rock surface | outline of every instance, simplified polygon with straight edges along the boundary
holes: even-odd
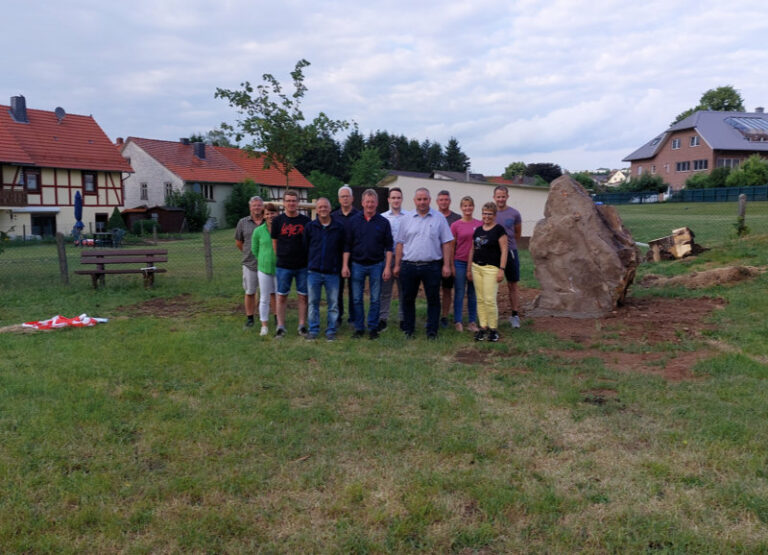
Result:
[[[618,213],[612,206],[596,205],[583,187],[566,175],[552,182],[545,208],[545,218],[536,224],[529,247],[535,267],[535,275],[542,289],[527,314],[533,316],[562,316],[576,318],[592,318],[607,315],[624,299],[633,280],[640,260],[640,254],[630,233],[623,225]]]

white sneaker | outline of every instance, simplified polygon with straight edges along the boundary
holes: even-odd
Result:
[[[514,315],[509,318],[510,325],[514,328],[519,328],[521,327],[520,320],[518,315]]]
[[[260,336],[267,336],[269,332],[267,326],[262,326],[260,332]]]

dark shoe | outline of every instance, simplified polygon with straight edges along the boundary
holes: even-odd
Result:
[[[357,330],[353,333],[352,338],[354,339],[364,338],[365,333],[363,330]]]
[[[401,320],[399,323],[399,327],[401,331],[405,331],[405,328],[404,321]]]
[[[314,341],[317,339],[317,335],[313,334],[308,334],[305,336],[305,340],[310,341]]]
[[[369,339],[372,340],[378,339],[379,335],[378,331],[376,330],[371,330],[369,333]]]
[[[306,326],[301,326],[298,330],[298,334],[301,336],[306,338],[308,335],[308,330]]]
[[[245,324],[244,325],[244,329],[248,329],[254,327],[255,323],[254,319],[247,319]]]
[[[281,339],[285,337],[286,333],[286,332],[284,328],[278,328],[276,332],[275,338],[277,339]]]
[[[415,339],[414,335],[415,334],[406,332],[405,331],[404,336],[406,340],[411,340]]]
[[[446,328],[448,327],[448,321],[447,317],[441,317],[440,322],[440,326],[445,329]]]
[[[382,332],[386,330],[388,326],[387,325],[387,321],[385,320],[380,320],[378,326],[378,332]]]
[[[499,335],[497,331],[498,330],[492,329],[488,332],[488,341],[493,342],[498,342],[499,340]]]
[[[437,339],[437,333],[428,333],[427,336],[427,340],[428,340],[432,341]]]
[[[336,336],[335,334],[331,334],[326,336],[326,341],[328,342],[332,342],[336,341]]]
[[[480,329],[475,333],[474,340],[477,341],[483,341],[486,339],[485,335],[485,331],[484,329]]]

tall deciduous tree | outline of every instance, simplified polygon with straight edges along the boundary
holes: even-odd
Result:
[[[682,120],[699,110],[720,111],[745,111],[743,99],[740,93],[731,84],[706,91],[701,97],[697,106],[680,113],[672,123],[673,124]]]
[[[562,171],[559,165],[552,163],[531,163],[526,166],[525,175],[532,177],[538,176],[550,184],[553,180],[562,175]]]
[[[302,58],[296,64],[295,69],[291,73],[294,89],[291,95],[284,93],[280,82],[270,74],[262,75],[263,83],[254,88],[249,81],[242,82],[240,90],[216,88],[215,97],[224,99],[242,115],[242,119],[237,121],[236,128],[227,125],[227,129],[233,132],[238,142],[247,136],[252,140],[245,148],[252,151],[263,152],[266,167],[279,163],[288,183],[288,174],[295,168],[301,157],[323,134],[332,135],[348,127],[348,123],[342,120],[333,120],[321,112],[309,123],[305,123],[305,118],[301,108],[301,103],[307,89],[304,83],[304,68],[311,64]]]
[[[526,167],[525,162],[520,161],[511,163],[506,167],[502,177],[506,179],[512,179],[515,177],[525,175]]]
[[[383,164],[377,150],[369,147],[363,150],[360,158],[352,165],[349,183],[351,186],[366,187],[370,187],[374,186],[387,174],[383,168]]]

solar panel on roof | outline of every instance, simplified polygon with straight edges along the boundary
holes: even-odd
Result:
[[[743,134],[748,141],[768,141],[768,120],[761,117],[729,117],[724,121]]]

